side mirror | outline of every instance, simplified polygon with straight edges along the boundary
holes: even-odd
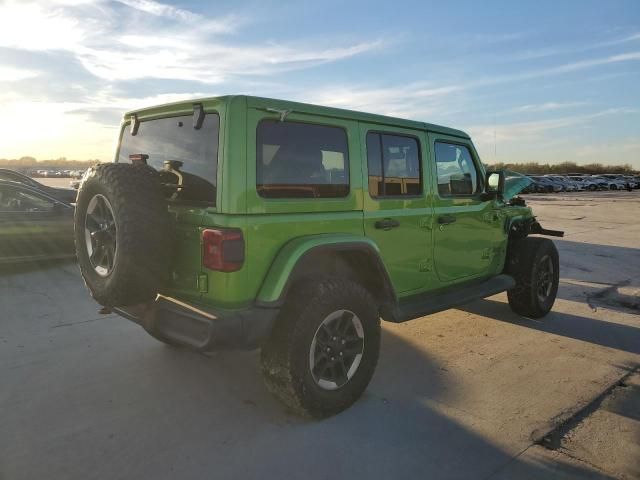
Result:
[[[504,191],[505,175],[503,171],[498,171],[494,172],[488,172],[486,177],[485,186],[485,190],[481,197],[483,201],[493,200],[501,198]]]

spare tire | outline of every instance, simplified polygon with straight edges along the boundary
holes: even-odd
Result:
[[[171,250],[172,229],[166,200],[156,171],[145,165],[110,163],[96,166],[87,172],[79,189],[74,220],[76,252],[82,276],[93,298],[99,303],[108,307],[133,305],[153,299],[166,281],[170,264],[169,257]]]

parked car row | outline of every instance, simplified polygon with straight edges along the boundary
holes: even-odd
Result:
[[[625,190],[640,189],[640,176],[627,176],[620,174],[604,174],[600,175],[570,174],[563,175],[553,174],[539,175],[525,174],[534,182],[522,192],[524,193],[545,193],[606,190]]]
[[[58,169],[38,169],[30,172],[32,177],[45,177],[49,178],[53,177],[64,178],[80,178],[84,174],[84,170]]]

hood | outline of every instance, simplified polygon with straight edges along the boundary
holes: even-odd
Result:
[[[526,176],[516,172],[508,170],[505,170],[504,173],[505,177],[503,198],[506,203],[525,189],[525,188],[534,183],[533,180]]]

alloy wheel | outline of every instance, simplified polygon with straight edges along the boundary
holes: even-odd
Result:
[[[538,300],[542,303],[546,302],[550,296],[553,288],[554,278],[554,268],[551,256],[547,255],[541,258],[537,274],[537,294]]]
[[[364,331],[361,320],[354,312],[347,310],[338,310],[328,315],[322,322],[316,331],[309,352],[309,365],[313,379],[318,386],[325,390],[335,390],[346,384],[355,374],[361,362],[364,351]]]
[[[116,242],[116,225],[112,207],[107,198],[100,194],[96,194],[91,199],[88,204],[85,217],[85,243],[90,262],[96,273],[102,277],[108,276],[111,272],[114,265],[117,247]]]

